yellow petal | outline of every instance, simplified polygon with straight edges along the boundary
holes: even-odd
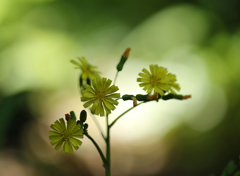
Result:
[[[65,141],[61,141],[53,148],[58,151],[61,147],[64,142]]]
[[[72,153],[73,152],[73,148],[70,142],[68,141],[67,140],[64,144],[63,148],[63,152],[66,153]]]

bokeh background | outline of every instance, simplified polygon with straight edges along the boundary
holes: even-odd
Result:
[[[116,66],[122,54],[127,47],[133,48],[129,58],[118,78],[117,83],[121,94],[133,94],[144,93],[136,81],[139,72],[151,64],[157,64],[168,68],[169,72],[176,74],[181,88],[180,94],[191,94],[192,98],[184,101],[174,100],[154,102],[141,105],[120,119],[112,129],[112,171],[114,176],[207,176],[213,173],[219,175],[230,159],[238,162],[240,151],[240,107],[240,82],[239,78],[240,72],[240,1],[236,0],[147,0],[116,0],[112,1],[104,0],[0,0],[0,176],[73,176],[77,175],[88,176],[100,176],[105,174],[100,157],[92,144],[87,138],[83,138],[83,144],[80,149],[72,154],[64,154],[60,151],[56,152],[49,143],[48,134],[50,124],[72,110],[78,114],[83,108],[80,98],[78,86],[78,77],[81,71],[74,69],[69,60],[84,56],[89,62],[98,67],[104,77],[113,79],[116,72]],[[88,117],[89,132],[104,150],[105,145],[92,119]],[[111,121],[122,112],[132,106],[132,102],[120,102],[119,106],[110,117]],[[103,129],[105,120],[102,116],[97,118]]]

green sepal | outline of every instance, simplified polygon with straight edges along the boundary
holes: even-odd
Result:
[[[163,100],[175,99],[182,100],[183,98],[183,96],[182,95],[178,95],[169,93],[170,94],[164,95],[162,97]]]
[[[79,117],[80,121],[80,124],[82,121],[82,123],[86,121],[87,117],[87,112],[84,110],[82,110],[80,114],[80,119]]]
[[[150,101],[147,99],[148,93],[147,95],[137,94],[136,97],[138,101]]]
[[[71,119],[76,121],[76,116],[74,111],[70,111],[70,113]]]
[[[124,101],[128,100],[132,100],[133,99],[131,98],[135,96],[131,95],[126,94],[122,96],[122,98]]]

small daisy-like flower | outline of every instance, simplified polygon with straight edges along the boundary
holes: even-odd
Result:
[[[77,67],[74,68],[79,68],[82,72],[81,78],[84,80],[86,80],[88,77],[90,80],[101,77],[99,75],[100,72],[99,72],[95,70],[97,67],[92,65],[88,63],[84,57],[80,57],[82,58],[78,58],[79,62],[79,64],[77,61],[73,60],[69,61],[73,64],[77,66]]]
[[[180,86],[177,82],[176,84],[177,78],[176,80],[176,75],[169,73],[167,75],[169,82],[170,87],[169,91],[173,94],[177,94],[176,93],[173,89],[174,89],[178,91],[180,90]]]
[[[150,65],[149,68],[150,68],[150,72],[146,69],[144,68],[141,73],[137,74],[142,78],[137,78],[137,82],[143,82],[138,85],[141,87],[143,87],[143,91],[144,90],[148,93],[159,93],[160,95],[164,95],[164,93],[170,89],[169,80],[167,76],[168,71],[167,70],[166,68],[156,65]]]
[[[78,138],[83,138],[83,130],[80,125],[81,124],[76,124],[76,121],[71,119],[68,119],[67,123],[67,127],[63,118],[62,118],[56,121],[50,127],[55,131],[49,131],[49,138],[51,142],[51,145],[56,145],[55,148],[55,150],[59,150],[63,144],[63,153],[69,153],[73,152],[73,147],[76,151],[82,143]]]
[[[87,84],[84,85],[85,90],[82,90],[82,94],[81,101],[86,102],[83,106],[86,108],[90,106],[92,107],[90,109],[92,113],[93,114],[104,116],[106,112],[106,114],[110,114],[112,110],[114,110],[116,105],[118,105],[118,101],[113,99],[114,98],[120,98],[120,93],[114,93],[120,89],[118,87],[114,85],[110,86],[112,82],[110,79],[104,78],[98,78],[100,79],[96,79],[92,80],[92,86],[91,86]]]

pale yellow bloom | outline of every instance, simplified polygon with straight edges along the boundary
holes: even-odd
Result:
[[[176,93],[173,89],[177,90],[178,92],[180,90],[180,86],[177,82],[176,84],[177,78],[176,80],[176,75],[169,73],[168,72],[167,77],[169,81],[170,88],[169,91],[174,94],[176,94]]]
[[[101,72],[96,71],[96,69],[97,67],[92,65],[88,63],[84,57],[80,57],[82,58],[78,58],[79,62],[79,64],[77,61],[73,60],[69,61],[73,64],[77,66],[77,67],[74,68],[79,68],[82,72],[81,77],[84,81],[85,80],[89,78],[90,80],[95,79],[100,77],[99,74]]]
[[[83,138],[83,130],[80,125],[81,124],[76,124],[76,121],[71,119],[68,119],[67,123],[67,127],[63,118],[62,118],[56,121],[50,127],[55,131],[49,131],[49,138],[51,141],[51,145],[56,145],[55,148],[55,150],[59,150],[63,144],[63,152],[65,153],[69,153],[73,152],[73,147],[76,151],[82,143],[78,138]]]
[[[84,85],[85,90],[82,90],[82,94],[81,101],[86,102],[83,106],[86,108],[90,106],[91,106],[90,111],[91,109],[92,114],[103,116],[106,114],[110,114],[112,110],[114,110],[116,105],[118,105],[118,101],[114,99],[116,98],[120,98],[120,94],[115,92],[119,90],[117,86],[114,85],[110,86],[112,82],[110,79],[104,78],[98,78],[100,79],[96,79],[92,80],[92,86],[91,86],[87,84]]]
[[[150,72],[146,69],[144,68],[141,73],[137,74],[141,77],[139,78],[137,78],[137,82],[143,82],[138,85],[141,87],[143,87],[143,91],[144,90],[148,93],[158,93],[161,95],[162,95],[170,89],[170,85],[169,84],[170,82],[167,76],[168,71],[167,70],[166,68],[156,65],[150,65],[149,68],[150,68]]]

